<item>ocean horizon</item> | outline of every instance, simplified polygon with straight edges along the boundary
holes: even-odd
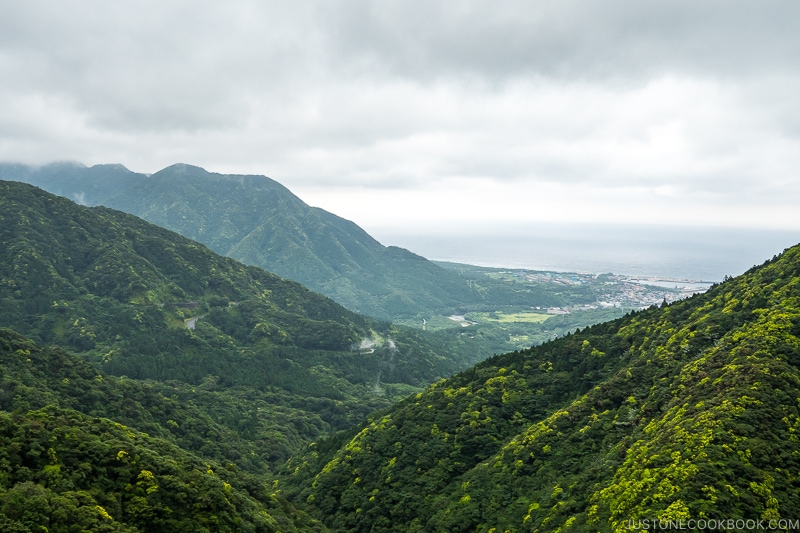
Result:
[[[800,231],[728,228],[600,225],[549,225],[530,228],[487,229],[475,231],[424,234],[381,228],[369,231],[383,244],[405,248],[430,260],[462,263],[480,266],[566,272],[601,273],[713,282],[721,281],[725,276],[737,276],[800,242]]]

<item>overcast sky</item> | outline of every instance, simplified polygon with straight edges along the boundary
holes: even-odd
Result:
[[[543,222],[646,223],[800,229],[800,4],[796,0],[774,1],[621,0],[497,1],[195,1],[3,0],[0,13],[0,160],[38,164],[69,159],[87,164],[121,163],[133,171],[151,173],[179,161],[217,172],[264,174],[282,183],[305,200],[374,230],[380,228],[465,229],[493,224],[524,226]]]

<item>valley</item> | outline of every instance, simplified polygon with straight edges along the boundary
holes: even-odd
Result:
[[[0,177],[26,182],[87,205],[101,205],[125,211],[207,245],[216,252],[298,282],[354,311],[399,325],[436,332],[468,344],[475,361],[506,351],[527,348],[581,327],[620,316],[625,312],[676,300],[691,293],[668,286],[658,287],[628,276],[477,267],[463,264],[431,261],[400,248],[383,246],[355,224],[319,209],[310,207],[280,184],[264,176],[220,175],[191,165],[177,164],[149,176],[132,172],[120,165],[98,165],[90,167],[65,162],[36,168],[0,163]],[[480,319],[475,313],[515,313],[539,311],[561,319],[538,324],[525,320],[507,320],[503,323]],[[469,314],[472,330],[443,332],[456,324],[443,317]]]
[[[800,2],[747,2],[309,1],[164,2],[83,0],[78,2],[5,1],[0,13],[0,533],[705,533],[800,532],[800,73]]]
[[[119,165],[97,165],[93,167],[64,163],[35,168],[0,163],[0,178],[26,182],[87,205],[101,205],[126,212],[205,244],[216,252],[298,282],[329,297],[353,311],[396,323],[419,324],[429,315],[461,313],[479,308],[482,312],[509,305],[568,307],[583,304],[636,308],[678,297],[666,287],[659,295],[622,276],[599,280],[585,274],[495,269],[431,261],[402,248],[384,246],[353,223],[306,204],[280,184],[264,176],[221,175],[190,165],[172,165],[150,176],[132,172]],[[608,301],[597,300],[607,294]]]
[[[23,183],[2,181],[0,193],[0,529],[10,531],[167,531],[370,531],[625,531],[630,520],[710,516],[776,520],[800,513],[798,425],[800,389],[800,248],[794,246],[742,275],[713,285],[639,277],[495,268],[432,262],[400,249],[387,251],[403,284],[422,271],[459,289],[451,296],[417,295],[392,322],[359,314],[291,280],[218,254],[197,241],[112,208],[83,206]]]

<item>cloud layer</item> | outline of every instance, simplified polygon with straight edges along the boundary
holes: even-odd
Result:
[[[4,3],[0,32],[0,159],[32,163],[69,159],[87,164],[121,162],[135,171],[152,172],[177,161],[199,165],[213,171],[266,174],[287,185],[307,201],[369,226],[517,224],[546,220],[754,226],[800,229],[796,206],[800,205],[800,106],[800,37],[794,27],[800,8],[794,1],[746,2],[631,1],[587,2],[390,1],[298,2],[128,2],[72,1],[28,2],[14,0]]]

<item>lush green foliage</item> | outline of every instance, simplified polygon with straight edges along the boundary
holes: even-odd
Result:
[[[3,486],[0,490],[0,525],[4,531],[188,531],[308,531],[313,524],[307,519],[289,517],[286,507],[259,481],[190,455],[174,446],[106,419],[85,417],[78,412],[47,408],[22,415],[0,414],[0,473],[3,477]]]
[[[171,388],[104,376],[76,357],[61,350],[43,348],[9,330],[0,330],[0,530],[5,531],[99,531],[288,531],[323,529],[278,496],[268,478],[243,473],[237,465],[256,467],[258,461],[243,455],[256,444],[248,440],[244,430],[237,432],[215,420],[193,401],[178,401],[158,391]]]
[[[236,464],[239,468],[252,472],[267,473],[270,464],[285,460],[292,452],[310,440],[326,434],[330,428],[310,406],[292,407],[291,396],[236,389],[226,390],[204,384],[197,388],[175,381],[165,383],[117,378],[103,374],[84,361],[60,349],[41,348],[9,330],[0,330],[0,354],[3,366],[0,376],[0,409],[22,413],[54,405],[64,408],[78,410],[87,415],[109,418],[167,440],[210,459]]]
[[[85,209],[26,185],[0,182],[0,326],[12,327],[37,341],[0,329],[0,529],[10,531],[295,531],[332,529],[338,531],[624,531],[631,520],[706,518],[798,519],[800,511],[800,247],[690,299],[590,327],[532,349],[499,355],[415,394],[389,409],[390,401],[429,380],[450,374],[481,356],[470,351],[479,330],[412,331],[358,316],[297,284],[219,256],[196,243],[127,215],[104,208]],[[277,486],[270,470],[290,456]],[[375,407],[382,409],[363,426],[352,427]],[[57,344],[81,355],[81,359],[60,348],[42,348],[39,344]],[[316,523],[283,498],[305,507]],[[314,439],[303,455],[292,454]]]
[[[629,520],[699,518],[797,519],[800,509],[800,246],[758,268],[713,288],[709,293],[595,326],[532,349],[499,356],[437,384],[376,416],[363,428],[314,445],[304,457],[292,459],[286,471],[295,501],[305,501],[312,513],[336,531],[625,531]]]
[[[292,451],[325,433],[354,425],[375,408],[388,406],[392,399],[405,395],[409,390],[465,368],[483,355],[463,348],[464,341],[453,333],[429,334],[359,316],[295,283],[212,253],[202,245],[128,215],[105,208],[86,208],[21,183],[0,182],[0,326],[11,327],[42,344],[56,344],[85,357],[105,372],[130,378],[177,382],[175,386],[153,385],[155,391],[181,402],[191,393],[192,401],[215,415],[230,431],[249,434],[249,452],[256,451],[251,466],[257,470],[286,458]],[[186,327],[186,320],[199,317],[193,330]]]

